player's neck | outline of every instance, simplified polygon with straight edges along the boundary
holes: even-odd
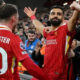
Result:
[[[5,23],[0,23],[0,27],[4,27],[3,28],[8,30],[12,32],[12,29],[9,27],[11,26]]]
[[[52,30],[55,30],[59,28],[63,23],[62,22],[59,26],[55,26],[51,25]]]
[[[53,30],[55,30],[60,26],[53,27],[55,26],[51,26],[52,31]]]
[[[12,33],[12,29],[13,23],[10,21],[12,20],[5,21],[7,20],[0,20],[0,24],[3,25],[7,26],[10,30]]]

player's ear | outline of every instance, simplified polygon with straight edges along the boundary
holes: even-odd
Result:
[[[11,18],[12,22],[15,22],[16,20],[16,16],[12,16]]]
[[[12,23],[14,23],[15,19],[15,16],[11,16],[10,21]]]

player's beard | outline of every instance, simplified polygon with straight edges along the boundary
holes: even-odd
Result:
[[[62,22],[62,20],[55,17],[55,18],[50,19],[50,22],[52,26],[56,27],[60,26],[60,25]]]

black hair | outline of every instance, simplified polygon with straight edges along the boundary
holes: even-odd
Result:
[[[35,31],[31,30],[28,30],[28,33],[35,34]]]
[[[0,7],[0,20],[6,20],[10,19],[10,17],[18,13],[18,9],[17,9],[16,5],[10,4],[6,4]]]
[[[64,15],[64,10],[63,6],[59,5],[55,5],[51,7],[50,11],[55,8],[58,8],[62,10],[62,11]]]

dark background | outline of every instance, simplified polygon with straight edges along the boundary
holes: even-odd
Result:
[[[20,18],[26,17],[25,16],[25,15],[23,11],[24,7],[27,6],[27,7],[30,6],[33,10],[36,6],[38,9],[38,11],[42,10],[44,8],[50,8],[52,5],[57,4],[61,5],[66,2],[70,3],[69,4],[74,0],[3,0],[7,3],[9,3],[17,5],[19,10]]]

